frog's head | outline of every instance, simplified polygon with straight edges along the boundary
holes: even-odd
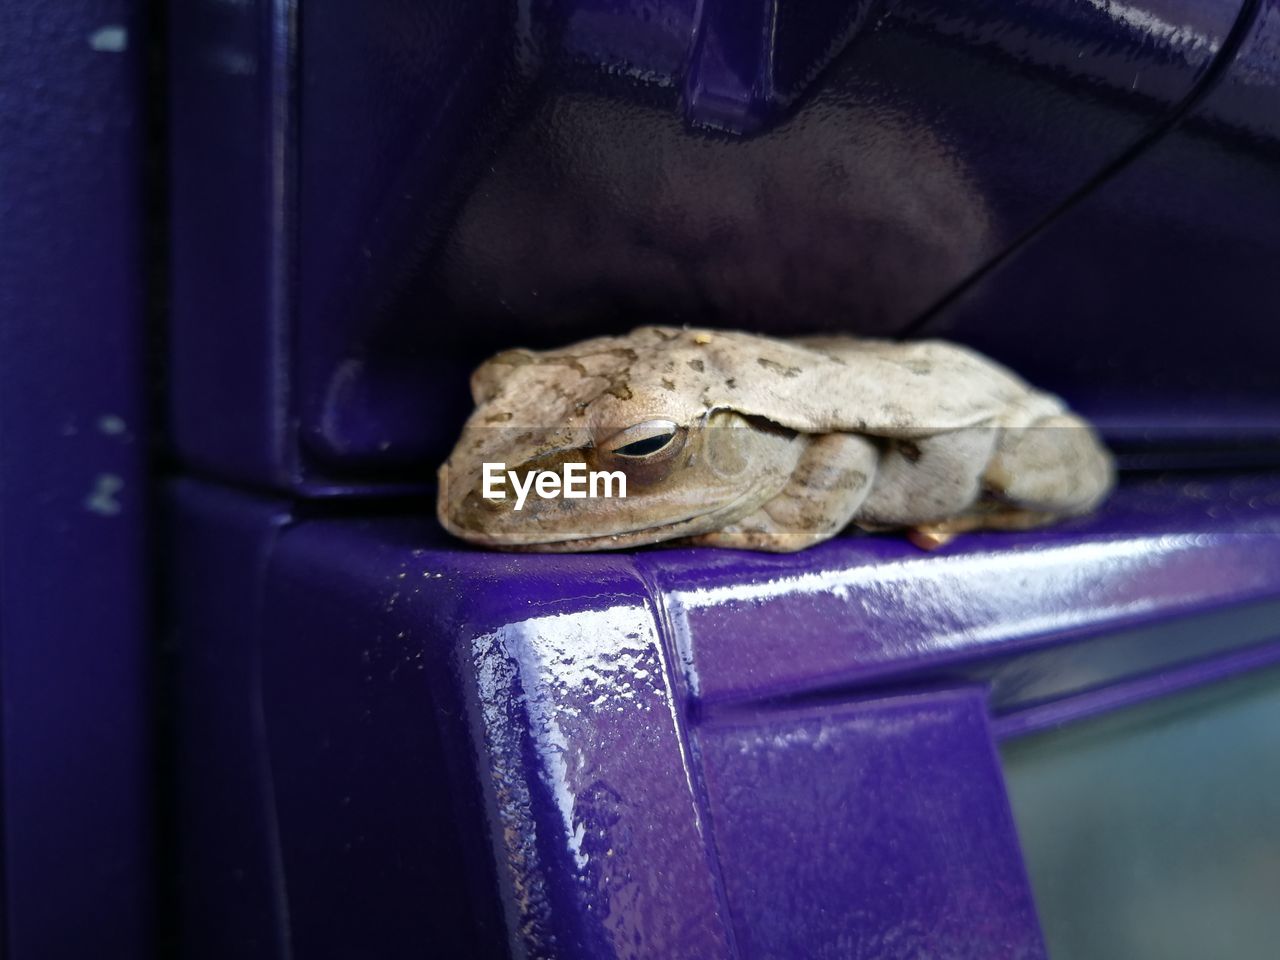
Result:
[[[511,549],[569,551],[631,547],[716,530],[750,513],[781,490],[801,454],[794,433],[733,404],[734,376],[709,348],[714,332],[645,327],[626,337],[593,339],[555,352],[509,351],[487,361],[472,376],[472,392],[477,405],[448,461],[441,468],[437,515],[449,532],[475,543]],[[565,496],[566,477],[571,483],[576,496]]]

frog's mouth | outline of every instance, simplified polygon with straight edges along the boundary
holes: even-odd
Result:
[[[442,469],[437,511],[440,523],[453,535],[470,542],[495,549],[530,552],[575,552],[628,548],[708,532],[739,520],[777,492],[773,483],[755,483],[733,490],[721,489],[722,498],[709,493],[689,500],[682,506],[670,503],[665,518],[655,503],[653,520],[627,515],[625,510],[610,511],[606,503],[620,504],[622,500],[556,500],[551,517],[541,511],[550,501],[534,503],[531,495],[522,512],[514,511],[515,497],[493,500],[481,497],[481,477],[469,476],[461,482],[466,493],[450,495],[447,469]],[[527,483],[527,473],[532,470],[551,469],[571,462],[592,469],[595,465],[588,449],[576,448],[543,455],[513,470]],[[643,506],[654,501],[646,499],[645,486],[629,475],[629,499]],[[598,511],[568,506],[568,504],[600,504]],[[586,532],[590,524],[606,529],[606,533]]]
[[[465,456],[448,461],[441,470],[437,512],[441,524],[453,535],[481,546],[512,551],[570,552],[624,549],[720,530],[752,512],[782,489],[794,466],[793,460],[754,456],[755,446],[743,446],[741,438],[767,438],[772,444],[783,440],[789,449],[796,433],[770,424],[763,426],[733,412],[733,422],[717,428],[724,444],[712,445],[711,413],[703,415],[704,428],[687,443],[680,443],[669,457],[653,458],[651,452],[627,453],[629,438],[620,450],[597,446],[593,437],[578,433],[554,438],[568,443],[541,443],[513,469],[488,461],[490,451],[510,452],[519,443],[469,442]],[[597,497],[591,480],[591,497],[555,495],[518,495],[539,474],[556,474],[565,479],[570,466],[589,473],[622,474],[628,487],[624,495]],[[495,467],[505,471],[505,485],[497,487]],[[463,473],[452,470],[456,463],[467,464]],[[752,428],[749,432],[739,430],[739,422]]]
[[[512,552],[582,552],[633,548],[700,534],[719,529],[749,513],[760,503],[761,495],[749,490],[726,504],[722,504],[711,510],[656,524],[640,526],[609,534],[581,536],[569,533],[551,534],[541,531],[491,532],[457,525],[442,510],[439,520],[451,534],[475,544]]]

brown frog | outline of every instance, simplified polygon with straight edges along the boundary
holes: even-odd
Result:
[[[920,546],[935,547],[964,529],[1031,527],[1092,510],[1108,494],[1114,479],[1112,460],[1089,425],[1003,367],[967,348],[940,341],[895,342],[839,336],[784,340],[740,332],[654,326],[549,351],[507,350],[484,363],[471,377],[476,408],[440,475],[438,515],[446,530],[470,542],[505,549],[564,552],[621,548],[674,540],[703,545],[792,552],[828,539],[851,524],[869,531],[903,527]]]

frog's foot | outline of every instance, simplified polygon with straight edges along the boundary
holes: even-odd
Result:
[[[992,509],[978,509],[950,519],[914,525],[908,528],[906,535],[909,541],[923,550],[932,551],[947,545],[962,533],[983,529],[996,530],[1021,530],[1042,526],[1060,519],[1059,515],[1036,511],[997,507]]]
[[[907,539],[913,544],[923,550],[930,551],[937,550],[951,542],[960,533],[946,528],[946,524],[929,524],[909,528],[907,532]]]
[[[720,529],[690,539],[696,545],[778,552],[794,552],[827,540],[847,527],[872,488],[879,456],[878,448],[865,438],[854,434],[833,433],[813,437],[783,491],[752,513]]]

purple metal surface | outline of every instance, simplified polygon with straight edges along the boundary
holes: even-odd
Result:
[[[1008,948],[1011,956],[1043,955],[985,721],[984,700],[973,693],[902,698],[861,708],[820,706],[795,719],[783,711],[750,724],[763,749],[787,737],[770,729],[829,727],[819,750],[756,758],[768,771],[734,766],[733,723],[687,731],[688,704],[679,690],[644,581],[629,557],[509,557],[428,548],[430,527],[336,521],[306,523],[284,535],[268,584],[264,684],[294,950],[303,957],[349,943],[383,955],[411,955],[425,943],[468,932],[466,902],[442,908],[441,889],[499,892],[514,953],[563,957],[847,956],[849,937],[861,938],[862,956],[878,956],[875,945],[902,940],[963,955]],[[829,748],[869,777],[860,790],[829,776],[807,791],[795,789],[794,765],[832,763]],[[747,843],[752,812],[742,809],[742,778],[755,782],[758,803],[779,803]],[[460,813],[473,856],[448,850],[454,841],[440,822]],[[915,791],[925,809],[936,805],[927,829],[900,804],[904,791]],[[932,871],[933,880],[885,893],[885,882],[918,870]],[[761,912],[756,901],[788,884],[791,898]],[[820,817],[819,845],[805,849],[794,842]],[[487,860],[486,873],[459,886],[452,871],[475,872]],[[847,800],[829,809],[800,809],[839,794]],[[945,755],[967,760],[947,773],[935,766]],[[761,875],[763,849],[772,851],[768,877]],[[781,914],[807,898],[810,911]],[[470,796],[448,796],[461,782]],[[916,789],[931,780],[937,795]]]
[[[926,317],[954,336],[983,343],[1124,432],[1163,419],[1182,442],[1276,416],[1272,393],[1238,391],[1269,372],[1257,359],[1280,348],[1275,328],[1248,319],[1275,306],[1274,284],[1228,249],[1274,250],[1274,216],[1247,217],[1225,189],[1207,201],[1198,184],[1228,182],[1248,153],[1223,126],[1203,126],[1198,155],[1174,155],[1144,210],[1189,204],[1184,223],[1196,237],[1229,237],[1212,248],[1160,219],[1111,208],[1080,238],[1047,247],[1042,271],[998,270],[1008,289],[949,306],[948,295],[1050,222],[1064,224],[1091,187],[1112,182],[1194,104],[1234,52],[1255,2],[1155,0],[1123,5],[1046,0],[1025,4],[751,2],[761,32],[732,4],[617,0],[533,5],[518,19],[501,3],[307,3],[293,19],[283,3],[229,6],[208,0],[175,12],[175,425],[183,455],[205,472],[321,494],[426,482],[467,407],[465,373],[480,356],[514,342],[537,346],[652,320],[719,323],[785,333],[824,329],[900,333]],[[1164,285],[1107,277],[1121,307],[1091,299],[1093,270],[1120,271],[1137,250],[1151,275],[1170,271],[1199,286],[1198,300]],[[1260,52],[1241,111],[1248,123],[1274,88],[1274,59]],[[1162,413],[1194,374],[1202,407]],[[1229,281],[1231,310],[1207,310],[1205,297]],[[698,128],[737,125],[757,132],[735,137]],[[1236,190],[1270,191],[1268,172]],[[1206,339],[1213,341],[1214,365],[1195,362]],[[1203,337],[1203,317],[1213,314],[1219,334]],[[1160,336],[1137,317],[1160,316]]]
[[[173,3],[170,17],[169,100],[172,323],[169,336],[170,434],[191,467],[223,475],[283,485],[296,477],[296,455],[291,442],[287,378],[291,310],[288,274],[292,260],[292,195],[296,170],[292,145],[292,26],[286,1],[229,3],[216,0]]]
[[[989,735],[985,691],[980,687],[724,717],[699,726],[694,733],[727,902],[740,957],[849,958],[967,957],[1042,958],[1046,956],[1015,836],[1000,766]]]
[[[197,2],[173,11],[173,429],[187,470],[306,495],[425,490],[466,409],[469,366],[505,344],[541,345],[655,320],[718,323],[776,332],[940,330],[978,344],[1081,405],[1121,438],[1202,442],[1277,422],[1274,377],[1276,288],[1262,268],[1279,246],[1268,98],[1276,95],[1274,0],[998,3],[598,0],[516,5],[499,2]],[[845,537],[793,557],[673,549],[603,556],[497,556],[447,542],[422,504],[290,508],[187,481],[174,489],[182,707],[183,918],[191,953],[284,958],[415,955],[604,957],[885,955],[1043,956],[992,749],[992,726],[1010,736],[1271,661],[1280,629],[1280,500],[1274,475],[1131,481],[1098,516],[1036,533],[972,535],[931,556],[893,537]]]
[[[1280,286],[1273,282],[1280,232],[1280,4],[1265,0],[1222,76],[1171,133],[1049,225],[991,273],[980,278],[918,331],[927,335],[954,336],[991,353],[1048,388],[1071,392],[1073,403],[1129,449],[1147,450],[1193,432],[1220,444],[1267,444],[1274,450],[1280,439],[1280,378],[1249,359],[1278,353]],[[1023,318],[1034,337],[1009,336],[1008,318]]]
[[[3,858],[0,909],[0,954],[10,958],[146,957],[154,943],[151,746],[152,742],[146,517],[145,311],[142,77],[143,5],[129,0],[51,4],[3,3],[0,24],[0,696],[3,707],[0,782]]]
[[[756,0],[744,4],[725,0],[704,0],[688,57],[684,80],[683,112],[689,123],[739,134],[756,132],[767,122],[780,120],[783,109],[792,105],[875,14],[886,5],[869,0],[821,0],[814,2],[787,0]]]
[[[895,4],[851,40],[784,121],[748,138],[693,136],[669,104],[627,95],[604,79],[556,87],[519,120],[461,207],[434,269],[436,284],[419,290],[446,296],[476,330],[491,330],[496,341],[548,339],[631,324],[637,317],[705,321],[779,332],[818,329],[900,333],[975,270],[983,266],[1163,124],[1204,79],[1235,18],[1237,4],[1156,5],[1119,12],[1084,4]],[[1035,340],[1039,327],[1024,315],[1000,315],[995,321],[1009,340]],[[1142,71],[1153,86],[1139,93],[1130,88]]]
[[[1191,627],[1176,644],[1169,642],[1170,620],[1280,596],[1280,480],[1266,474],[1211,482],[1135,481],[1116,493],[1099,515],[1033,533],[968,535],[937,554],[924,554],[901,538],[839,538],[793,557],[694,550],[656,552],[642,556],[664,596],[687,685],[704,703],[789,696],[808,691],[897,682],[1021,654],[1019,672],[997,676],[997,690],[1011,701],[1066,692],[1048,683],[1098,683],[1108,674],[1151,668],[1212,652],[1217,637],[1269,639],[1266,625],[1208,635]],[[1163,621],[1164,639],[1126,643],[1116,632]],[[1061,663],[1046,649],[1069,642],[1071,664]],[[1101,648],[1074,641],[1106,636]],[[1082,664],[1091,654],[1097,658],[1087,672]]]
[[[261,690],[263,580],[277,537],[290,520],[286,504],[247,499],[221,489],[184,483],[174,486],[165,524],[170,593],[165,641],[176,663],[174,791],[177,855],[178,954],[185,958],[288,958],[289,932]]]
[[[297,956],[320,956],[327,945],[348,945],[379,956],[417,956],[425,943],[454,944],[445,955],[473,956],[466,939],[475,928],[509,932],[516,955],[572,957],[640,956],[706,958],[727,955],[726,938],[666,661],[644,588],[625,557],[516,558],[439,549],[429,524],[312,522],[285,534],[269,580],[264,695],[277,772],[281,840]],[[495,912],[489,923],[465,922],[486,906]],[[456,842],[442,825],[460,815]],[[482,889],[484,899],[461,898]]]
[[[228,659],[189,676],[237,709],[197,709],[186,720],[202,733],[200,756],[232,757],[278,829],[268,844],[230,803],[210,802],[201,843],[245,857],[249,876],[278,875],[275,918],[297,959],[359,950],[381,956],[413,955],[429,944],[454,955],[664,956],[880,956],[891,939],[942,956],[1043,956],[993,753],[989,712],[1009,710],[999,729],[1013,735],[1271,661],[1280,635],[1280,494],[1273,476],[1188,484],[1132,480],[1099,516],[1047,532],[968,536],[941,554],[919,554],[894,537],[847,537],[796,556],[770,557],[727,551],[656,550],[614,555],[503,555],[457,548],[421,515],[300,520],[280,531],[269,556],[220,556],[208,547],[231,535],[262,545],[275,515],[243,496],[188,486],[178,493],[184,580],[208,584],[240,570],[236,594],[218,590],[216,605],[249,623],[258,604],[261,681],[236,624],[202,617],[200,649]],[[247,716],[243,703],[261,706],[261,734],[210,727],[207,717]],[[214,931],[224,903],[216,895],[192,897],[189,906]]]

